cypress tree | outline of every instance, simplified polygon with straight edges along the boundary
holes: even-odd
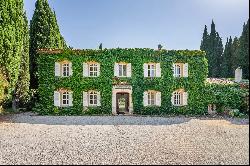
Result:
[[[200,49],[206,51],[208,47],[208,45],[209,35],[207,30],[207,26],[205,24],[205,26],[202,39]]]
[[[239,43],[239,47],[237,53],[239,57],[239,62],[238,62],[240,67],[242,68],[243,72],[243,78],[248,79],[249,79],[249,21],[248,19],[247,24],[244,23],[242,35],[240,36]]]
[[[30,25],[30,71],[32,79],[31,80],[31,87],[33,88],[37,88],[37,78],[35,72],[36,74],[37,68],[36,59],[37,53],[37,49],[46,48],[55,48],[62,49],[67,47],[64,39],[60,33],[59,28],[56,17],[55,12],[52,11],[49,5],[48,0],[37,0],[35,6],[35,10]]]
[[[232,67],[233,73],[232,77],[234,77],[235,70],[240,66],[238,52],[239,44],[239,40],[236,36],[233,41],[232,48]]]
[[[16,92],[18,99],[22,105],[26,104],[28,102],[29,98],[28,92],[29,92],[30,77],[29,72],[29,36],[28,21],[26,15],[26,13],[24,13],[23,18],[24,18],[23,37],[23,49],[21,53],[21,60],[19,72],[18,80],[16,88]]]
[[[221,73],[221,77],[227,78],[232,77],[233,77],[234,73],[233,64],[234,61],[233,56],[233,41],[231,37],[231,35],[229,39],[227,37],[227,41],[226,43],[224,53],[223,51],[222,62]]]
[[[24,15],[23,6],[23,0],[5,0],[0,2],[0,65],[4,74],[4,78],[6,78],[8,85],[7,100],[11,99],[15,102],[16,96],[16,91],[17,87],[16,87],[18,80],[21,64],[22,53],[24,52],[24,38],[27,34],[24,31],[25,23],[23,15]]]
[[[206,58],[208,59],[209,77],[220,77],[221,64],[222,58],[223,49],[223,45],[221,37],[220,37],[218,32],[216,32],[215,24],[213,20],[212,22],[211,27],[211,32],[212,33],[208,34],[206,25],[205,27],[201,44],[200,49],[206,52]]]

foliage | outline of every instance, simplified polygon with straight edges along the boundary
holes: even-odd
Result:
[[[8,86],[8,83],[5,77],[4,76],[3,72],[0,68],[0,113],[1,113],[3,108],[2,108],[4,100],[5,100],[6,96],[5,91]]]
[[[206,57],[208,60],[208,68],[209,72],[208,76],[211,77],[220,77],[220,73],[221,69],[220,67],[221,62],[221,58],[223,51],[223,46],[221,37],[220,37],[218,32],[216,32],[215,25],[213,21],[212,20],[211,28],[211,32],[212,33],[208,34],[206,25],[205,27],[201,44],[200,49],[206,52]]]
[[[28,90],[28,86],[27,82],[29,82],[28,74],[28,70],[25,69],[28,64],[27,54],[28,46],[27,41],[28,43],[28,25],[26,20],[25,22],[25,14],[23,8],[23,0],[8,0],[4,1],[0,1],[0,66],[4,72],[4,76],[8,84],[7,97],[6,95],[7,100],[12,100],[17,98],[19,101],[19,97],[16,92],[18,88],[18,93],[21,97],[25,95]]]
[[[29,87],[30,83],[29,66],[29,35],[28,22],[25,12],[23,16],[24,18],[24,34],[25,34],[23,38],[23,46],[24,46],[23,50],[21,54],[21,60],[19,73],[18,80],[16,88],[16,93],[18,97],[20,102],[20,106],[23,106],[29,102]]]
[[[67,47],[64,39],[60,33],[59,28],[56,17],[55,12],[52,11],[49,5],[48,0],[37,0],[35,6],[35,10],[30,25],[30,71],[32,79],[31,82],[31,87],[33,88],[37,88],[37,79],[36,74],[37,70],[36,63],[37,49],[44,48],[65,48]]]
[[[105,49],[103,50],[66,50],[61,53],[41,53],[38,60],[39,68],[38,67],[39,84],[38,93],[39,97],[39,101],[36,108],[43,114],[67,114],[71,115],[80,114],[107,114],[111,114],[111,110],[112,86],[115,82],[113,70],[113,66],[115,62],[123,61],[132,63],[132,78],[122,78],[119,80],[132,85],[133,91],[133,105],[136,114],[147,114],[151,110],[150,114],[167,114],[171,113],[196,114],[204,113],[206,105],[203,104],[202,100],[202,96],[199,91],[204,88],[204,81],[207,76],[207,61],[204,52],[200,51],[190,51],[186,50],[182,51],[165,51],[167,50],[156,51],[152,49]],[[53,91],[61,87],[70,89],[74,92],[73,95],[74,100],[72,108],[63,109],[59,108],[59,112],[53,105]],[[83,112],[82,103],[82,91],[86,91],[92,89],[101,91],[102,104],[101,108],[93,108]],[[162,93],[162,107],[156,108],[151,108],[143,107],[143,92],[150,89],[161,91]],[[54,76],[54,62],[66,59],[71,61],[73,65],[73,76],[68,78],[58,78]],[[82,63],[86,61],[98,61],[101,65],[101,70],[100,77],[96,78],[82,78]],[[173,91],[180,88],[184,88],[189,94],[189,107],[173,107],[171,103],[171,96]],[[147,62],[161,62],[162,73],[162,77],[150,79],[143,76],[143,63]],[[175,62],[189,63],[189,78],[173,78],[172,65]]]
[[[235,64],[234,66],[235,59],[232,58],[234,58],[233,41],[231,37],[231,35],[229,39],[227,37],[227,43],[226,41],[225,49],[222,56],[222,64],[221,77],[226,78],[234,77],[234,72],[236,68],[234,68]]]
[[[239,40],[239,46],[237,51],[238,57],[238,66],[240,66],[243,70],[243,78],[248,79],[249,79],[249,20],[248,20],[246,25],[244,22],[243,30],[242,34]]]

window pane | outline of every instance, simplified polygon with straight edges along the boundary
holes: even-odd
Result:
[[[119,65],[119,76],[122,76],[122,65]]]
[[[123,65],[123,76],[127,76],[127,66],[125,65]]]

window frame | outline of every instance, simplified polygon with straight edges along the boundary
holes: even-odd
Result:
[[[68,107],[69,105],[69,92],[65,91],[67,92],[62,92],[60,93],[61,97],[61,101],[59,102],[61,102],[61,106],[64,107]],[[66,101],[66,104],[64,104],[64,101]],[[66,96],[65,100],[64,97],[64,96]]]
[[[98,77],[98,64],[96,63],[89,63],[88,66],[88,76],[91,77]],[[92,68],[93,70],[94,71],[91,70]],[[91,75],[92,74],[94,75]]]
[[[177,91],[175,91],[174,94],[174,106],[182,106],[183,104],[183,92]]]
[[[89,91],[88,94],[88,105],[91,107],[96,107],[98,104],[98,92],[96,91]],[[91,103],[92,100],[92,105]]]
[[[147,66],[147,76],[150,77],[156,77],[156,64],[154,63],[148,63]],[[152,74],[153,71],[153,76]]]
[[[178,78],[182,77],[182,75],[183,65],[179,64],[175,64],[174,72],[174,76]]]
[[[64,77],[69,77],[70,75],[70,71],[69,73],[70,68],[69,63],[62,63],[61,66],[61,76]],[[65,73],[64,70],[64,69],[66,69]],[[66,75],[63,74],[66,73]]]
[[[118,63],[118,77],[128,77],[128,64],[124,63]]]
[[[148,106],[156,106],[156,92],[154,91],[149,91],[147,92],[148,96],[148,100],[147,103],[148,101]]]

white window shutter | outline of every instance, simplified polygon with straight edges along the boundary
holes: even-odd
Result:
[[[156,77],[161,77],[161,68],[160,63],[157,63],[156,66]]]
[[[88,77],[88,71],[89,73],[88,68],[88,64],[87,63],[83,63],[83,77]]]
[[[171,100],[172,105],[176,105],[174,103],[174,93],[172,93]]]
[[[55,76],[60,76],[60,63],[56,62],[55,63]]]
[[[173,64],[173,76],[176,77],[175,71],[176,69],[175,68],[175,64]]]
[[[97,76],[100,76],[100,63],[97,63]]]
[[[59,108],[60,104],[60,93],[56,91],[54,91],[54,106],[58,106]]]
[[[189,104],[188,103],[187,101],[188,99],[188,94],[189,93],[185,92],[183,94],[183,104],[184,106]]]
[[[127,66],[127,77],[131,77],[132,73],[132,68],[131,63],[128,63]]]
[[[144,106],[148,106],[148,93],[149,92],[145,91],[143,97],[143,104]]]
[[[69,76],[72,76],[73,75],[72,62],[69,62]]]
[[[115,63],[114,68],[114,76],[117,76],[118,78],[119,74],[119,64],[117,63]]]
[[[100,92],[97,92],[97,106],[101,106],[101,96]]]
[[[73,93],[71,92],[69,92],[69,106],[73,106]]]
[[[144,77],[148,77],[148,64],[144,63],[143,67],[144,71]]]
[[[83,92],[83,106],[86,107],[88,106],[88,93],[87,92]]]
[[[188,63],[185,63],[183,67],[183,77],[188,77]]]
[[[161,92],[157,92],[156,95],[156,104],[157,106],[161,106]]]

